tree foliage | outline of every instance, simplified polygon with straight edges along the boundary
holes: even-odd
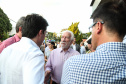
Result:
[[[80,22],[75,22],[77,23],[72,23],[69,27],[61,30],[61,32],[65,31],[65,30],[69,30],[73,32],[74,36],[76,39],[76,43],[79,44],[81,44],[79,43],[83,40],[81,39],[87,39],[91,34],[91,32],[86,33],[82,33],[79,29],[78,27],[79,23]],[[62,34],[63,33],[61,33],[61,34]]]
[[[81,34],[83,35],[83,39],[85,39],[89,38],[92,33],[90,32],[86,33]]]
[[[71,26],[69,26],[68,30],[72,31],[74,35],[74,36],[76,39],[76,43],[79,44],[80,44],[80,43],[82,40],[83,36],[81,32],[78,27],[79,23],[80,22],[75,22],[77,23],[72,23]]]
[[[64,30],[68,30],[68,28],[64,28],[66,29],[62,29],[61,32],[66,31]]]
[[[53,39],[56,39],[57,37],[57,33],[55,31],[53,34]]]
[[[48,32],[47,37],[46,35],[47,39],[52,39],[53,37],[53,33],[52,32]]]
[[[56,35],[58,34],[55,32],[48,32],[47,36],[46,34],[46,39],[44,40],[51,40],[60,41],[61,37]]]
[[[8,17],[3,11],[0,7],[0,39],[2,40],[6,39],[8,35],[7,35],[9,31],[13,30],[12,29],[12,26]],[[5,33],[6,33],[6,34],[5,35]]]

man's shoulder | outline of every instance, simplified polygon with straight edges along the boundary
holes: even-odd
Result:
[[[83,49],[86,47],[82,46],[80,47]]]
[[[82,61],[87,61],[91,60],[89,61],[96,59],[95,56],[96,58],[96,53],[92,52],[94,53],[84,54],[80,54],[70,57],[69,61],[70,60],[75,60],[72,62],[79,61],[80,59],[80,61],[84,60]],[[76,52],[78,51],[73,51]]]
[[[14,44],[9,45],[6,47],[5,47],[1,53],[5,53],[3,54],[6,55],[9,53],[10,54],[13,50],[13,48],[14,50],[16,46],[17,47],[16,43],[12,43]],[[3,46],[4,46],[4,45],[3,44]]]
[[[57,48],[52,51],[54,52],[61,52],[62,48]]]
[[[80,54],[78,51],[74,50],[71,48],[70,49],[70,53],[75,53]]]
[[[2,44],[9,44],[13,43],[15,38],[13,37],[15,36],[8,38],[1,43]]]

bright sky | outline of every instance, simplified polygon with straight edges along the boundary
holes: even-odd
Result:
[[[0,6],[10,19],[11,19],[17,22],[20,17],[22,16],[26,16],[27,14],[36,13],[40,14],[48,21],[49,25],[47,29],[47,31],[52,32],[60,33],[61,29],[68,28],[72,23],[76,22],[80,22],[79,26],[79,30],[83,33],[89,32],[89,29],[88,29],[92,22],[92,20],[90,18],[92,11],[92,7],[91,9],[90,4],[92,0],[0,0]],[[14,28],[16,24],[15,23],[11,21],[11,22]]]

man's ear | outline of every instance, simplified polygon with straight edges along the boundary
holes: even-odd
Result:
[[[19,27],[19,31],[22,32],[22,27]]]
[[[42,29],[41,31],[40,29],[38,35],[42,35],[43,33]]]
[[[103,26],[102,28],[102,23],[101,22],[97,22],[97,34],[101,33]]]

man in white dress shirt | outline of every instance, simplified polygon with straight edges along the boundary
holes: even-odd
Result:
[[[86,50],[83,42],[81,42],[80,45],[80,54],[86,54]]]
[[[45,37],[46,32],[46,28],[48,25],[47,21],[41,16],[37,14],[26,15],[22,30],[22,37],[20,41],[9,46],[5,49],[3,51],[1,54],[0,59],[0,69],[1,77],[0,84],[43,84],[44,80],[44,61],[44,55],[39,48],[43,41]]]

